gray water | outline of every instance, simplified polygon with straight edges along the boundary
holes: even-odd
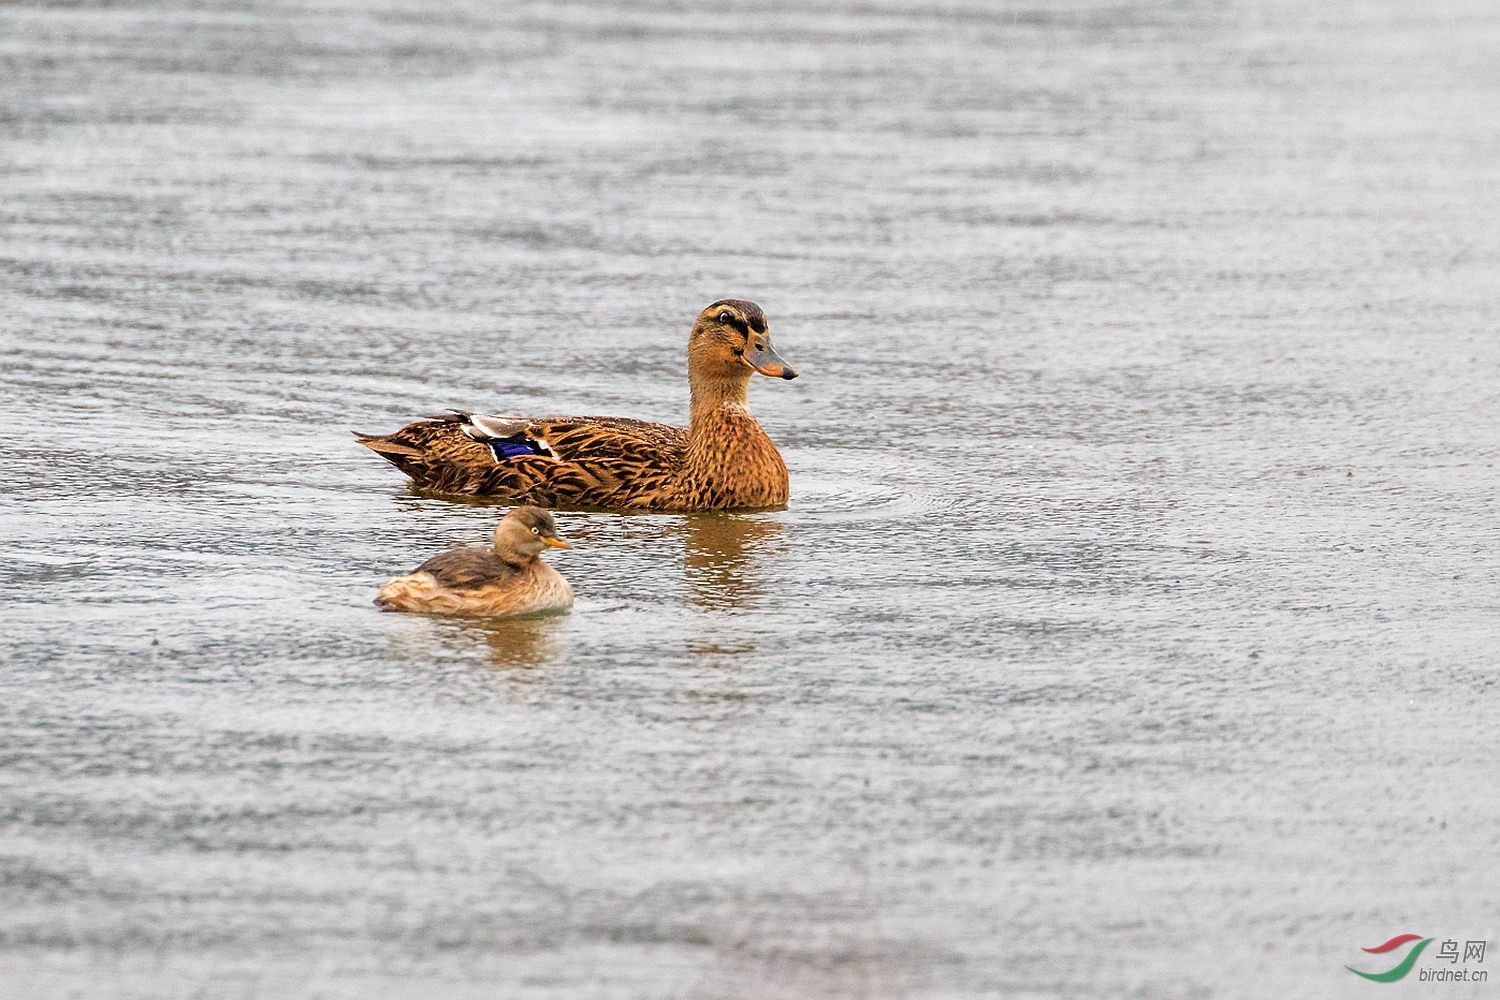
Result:
[[[1495,986],[1372,985],[1343,970],[1390,965],[1360,951],[1403,931],[1461,940],[1500,938],[1500,801],[1495,798],[1500,569],[1494,550],[1500,426],[1500,10],[1474,2],[899,3],[889,0],[739,3],[244,3],[0,7],[0,588],[0,983],[5,997],[649,998],[1268,997],[1489,994]],[[560,515],[575,550],[552,557],[579,593],[571,616],[487,625],[377,613],[378,583],[456,542],[483,542],[500,510],[422,497],[349,437],[450,408],[686,419],[685,336],[698,309],[724,295],[758,300],[798,381],[756,380],[751,401],[792,470],[788,511],[743,517]]]

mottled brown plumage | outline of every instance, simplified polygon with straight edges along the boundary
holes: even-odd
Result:
[[[746,406],[747,386],[753,372],[791,380],[797,373],[773,351],[763,312],[752,301],[722,299],[701,312],[690,336],[688,358],[691,405],[690,424],[686,428],[615,417],[530,418],[462,413],[416,422],[390,435],[359,435],[360,443],[382,455],[424,489],[444,494],[490,496],[540,507],[672,511],[784,507],[788,496],[787,470],[779,453]]]
[[[548,512],[531,506],[511,510],[496,527],[493,548],[461,547],[429,559],[411,573],[388,580],[375,600],[376,607],[386,610],[478,616],[507,616],[561,609],[572,605],[573,593],[565,578],[538,557],[544,547],[569,548],[558,536],[555,523]]]

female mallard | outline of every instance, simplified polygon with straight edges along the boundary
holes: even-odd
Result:
[[[752,372],[789,380],[797,374],[773,349],[762,309],[751,301],[728,299],[713,303],[699,315],[690,336],[687,357],[692,409],[688,428],[613,417],[527,418],[460,413],[413,423],[388,436],[358,434],[359,443],[379,453],[422,488],[446,494],[490,496],[546,507],[670,511],[779,508],[788,500],[788,474],[780,454],[747,408],[747,388]]]
[[[514,616],[571,607],[574,592],[562,575],[538,557],[545,547],[570,548],[559,536],[551,514],[536,507],[519,507],[507,513],[495,530],[492,549],[462,546],[428,560],[411,573],[388,580],[374,601],[379,609],[472,616]]]

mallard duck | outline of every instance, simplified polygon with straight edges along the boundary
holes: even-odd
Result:
[[[376,451],[425,489],[446,494],[489,496],[551,508],[675,511],[781,508],[788,499],[788,473],[780,454],[747,407],[747,388],[752,373],[790,380],[798,374],[772,348],[765,315],[755,302],[724,298],[700,312],[688,341],[688,373],[691,399],[690,422],[687,428],[623,418],[486,416],[462,411],[413,423],[389,435],[358,434],[359,443]]]
[[[531,506],[515,508],[505,515],[495,529],[492,549],[464,546],[431,558],[411,573],[391,579],[383,586],[374,602],[381,610],[435,613],[470,616],[513,616],[566,608],[573,604],[573,590],[561,574],[538,557],[545,548],[571,548],[558,535],[554,520],[547,511]]]

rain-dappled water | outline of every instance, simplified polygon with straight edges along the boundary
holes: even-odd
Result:
[[[1494,552],[1500,428],[1500,12],[1489,2],[896,3],[249,3],[0,7],[0,588],[0,979],[7,997],[1333,997],[1380,990],[1341,967],[1381,968],[1360,950],[1400,933],[1495,941],[1500,567]],[[758,300],[798,381],[756,380],[751,401],[792,470],[789,510],[743,517],[559,515],[575,550],[552,558],[579,593],[569,617],[469,624],[377,613],[378,582],[457,541],[483,542],[499,511],[420,496],[350,437],[450,407],[686,419],[683,347],[696,311],[730,294]]]

